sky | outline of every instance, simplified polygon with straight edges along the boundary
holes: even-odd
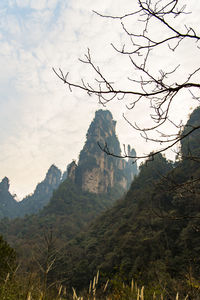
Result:
[[[54,164],[64,172],[67,165],[74,159],[78,160],[78,155],[84,144],[87,130],[96,110],[102,108],[95,97],[90,97],[82,91],[73,89],[72,92],[58,79],[52,71],[52,67],[68,72],[71,80],[77,82],[83,77],[89,81],[93,79],[93,75],[85,64],[80,63],[79,58],[83,58],[89,47],[94,60],[104,71],[108,78],[122,84],[127,84],[127,76],[133,71],[125,58],[121,58],[111,47],[111,43],[118,45],[127,42],[120,25],[119,21],[98,17],[92,10],[105,14],[120,15],[134,11],[138,1],[126,0],[14,0],[0,0],[0,63],[1,67],[0,84],[0,180],[6,175],[10,181],[10,191],[20,199],[33,192],[36,184],[44,178],[49,167]],[[150,152],[158,146],[144,141],[139,134],[134,132],[124,120],[122,114],[126,114],[132,122],[141,122],[142,125],[149,121],[145,113],[146,105],[139,105],[133,112],[128,111],[123,101],[113,101],[105,108],[111,110],[114,118],[117,122],[117,134],[122,144],[130,144],[139,155]],[[183,64],[179,75],[188,74],[191,67],[195,67],[196,63],[200,59],[199,50],[191,50],[191,46],[183,43],[179,51],[179,59]],[[187,120],[188,115],[195,106],[195,101],[189,100],[189,94],[182,94],[178,102],[174,104],[172,112],[176,121]],[[179,22],[182,27],[187,17],[194,28],[199,21],[200,4],[193,0],[188,1],[180,0],[183,4],[187,1],[188,9],[192,14],[183,16]],[[152,68],[166,68],[170,66],[171,58],[166,49],[161,49],[154,58]],[[158,35],[163,34],[155,26],[154,30]],[[172,152],[166,155],[173,156]],[[134,23],[130,24],[134,29]]]

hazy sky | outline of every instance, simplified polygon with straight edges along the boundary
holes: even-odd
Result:
[[[80,151],[83,146],[87,129],[94,115],[95,110],[102,108],[96,99],[76,90],[71,93],[58,79],[52,71],[52,67],[61,68],[65,71],[70,71],[70,77],[77,82],[81,76],[87,75],[89,80],[92,75],[85,65],[81,64],[77,59],[83,57],[89,47],[97,64],[105,68],[105,72],[113,79],[123,82],[130,69],[125,60],[121,61],[110,45],[111,41],[119,45],[123,40],[123,35],[120,28],[119,22],[100,18],[94,14],[92,10],[107,14],[121,14],[133,11],[137,1],[128,0],[12,0],[0,0],[0,63],[1,67],[0,84],[0,180],[6,175],[10,180],[10,190],[20,198],[34,191],[36,184],[42,180],[51,164],[56,164],[61,170],[65,170],[67,165],[73,159],[77,159]],[[152,145],[140,139],[123,120],[122,113],[127,111],[125,105],[116,102],[106,107],[112,111],[114,118],[118,121],[117,132],[121,143],[130,143],[140,154],[149,152],[153,149]],[[174,115],[177,120],[186,118],[189,108],[195,105],[191,100],[188,104],[188,93],[174,107]],[[200,58],[199,52],[190,55],[190,48],[185,45],[180,50],[179,57],[185,62],[184,66],[185,70],[196,63]],[[194,26],[199,22],[200,6],[199,2],[194,0],[180,1],[188,4],[193,14],[187,16]],[[144,108],[138,107],[133,115],[129,115],[132,121],[146,119]],[[158,58],[162,63],[162,67],[168,66],[170,59],[164,50],[158,53]]]

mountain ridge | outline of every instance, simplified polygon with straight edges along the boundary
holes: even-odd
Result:
[[[47,172],[44,180],[37,184],[33,194],[24,197],[21,201],[17,202],[14,197],[9,193],[9,184],[6,196],[9,200],[6,205],[7,209],[3,209],[5,193],[0,195],[0,218],[6,217],[10,218],[21,217],[39,212],[44,207],[48,204],[53,194],[53,191],[57,189],[62,182],[68,177],[78,186],[76,187],[82,190],[97,194],[105,193],[110,193],[112,189],[118,190],[118,195],[120,196],[128,189],[135,174],[137,174],[137,168],[136,164],[133,165],[131,160],[127,161],[123,160],[119,160],[113,157],[109,157],[99,148],[98,143],[104,143],[108,144],[112,151],[118,154],[121,152],[119,141],[115,131],[116,121],[114,121],[111,112],[107,110],[97,110],[95,116],[89,127],[86,137],[86,141],[80,153],[78,163],[74,161],[67,166],[67,170],[62,174],[60,170],[54,165],[51,166]],[[129,151],[136,151],[128,146]]]

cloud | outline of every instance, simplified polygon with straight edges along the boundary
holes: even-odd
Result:
[[[134,8],[136,2],[128,0],[116,0],[114,6],[112,0],[70,0],[66,1],[60,0],[1,0],[0,5],[0,62],[2,71],[0,75],[0,136],[1,144],[0,177],[8,176],[11,180],[11,189],[21,197],[32,191],[37,183],[43,178],[45,173],[51,164],[55,163],[64,170],[66,166],[73,158],[77,158],[85,140],[85,134],[96,109],[101,108],[96,99],[92,98],[80,91],[74,89],[72,94],[59,80],[52,71],[52,67],[61,68],[65,71],[70,71],[70,78],[76,82],[82,77],[92,81],[94,75],[88,66],[79,62],[78,57],[83,58],[88,46],[91,50],[91,54],[96,62],[102,69],[105,75],[111,80],[115,79],[120,86],[133,87],[126,80],[128,73],[132,75],[133,71],[126,57],[120,58],[110,45],[111,41],[120,46],[124,41],[119,21],[101,18],[94,14],[92,10],[107,14],[112,14],[120,15],[128,12]],[[118,134],[123,143],[129,143],[139,151],[143,152],[144,143],[129,127],[123,120],[121,112],[126,112],[131,121],[141,121],[145,124],[148,120],[144,116],[144,107],[138,106],[136,110],[136,114],[128,113],[123,103],[114,103],[108,106],[112,111],[115,118],[119,121]],[[187,55],[186,68],[193,63],[192,58]],[[145,144],[145,151],[150,151],[153,146]],[[197,16],[199,8],[195,6]],[[181,57],[185,55],[183,50]],[[164,63],[167,65],[167,59]]]

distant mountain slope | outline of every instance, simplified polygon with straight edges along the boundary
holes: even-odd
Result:
[[[34,214],[36,213],[44,207],[49,201],[52,195],[54,190],[56,190],[61,182],[61,171],[54,165],[52,165],[49,169],[46,175],[44,180],[36,186],[36,188],[33,194],[26,197],[20,202],[19,201],[20,216],[23,216],[27,214]]]
[[[35,190],[33,194],[26,197],[21,201],[19,202],[16,201],[9,191],[9,181],[7,177],[4,178],[0,184],[0,219],[7,217],[11,219],[18,217],[23,217],[23,216],[37,213],[40,210],[48,203],[51,197],[54,190],[58,187],[61,182],[61,171],[53,164],[49,169],[43,181],[37,185]]]

